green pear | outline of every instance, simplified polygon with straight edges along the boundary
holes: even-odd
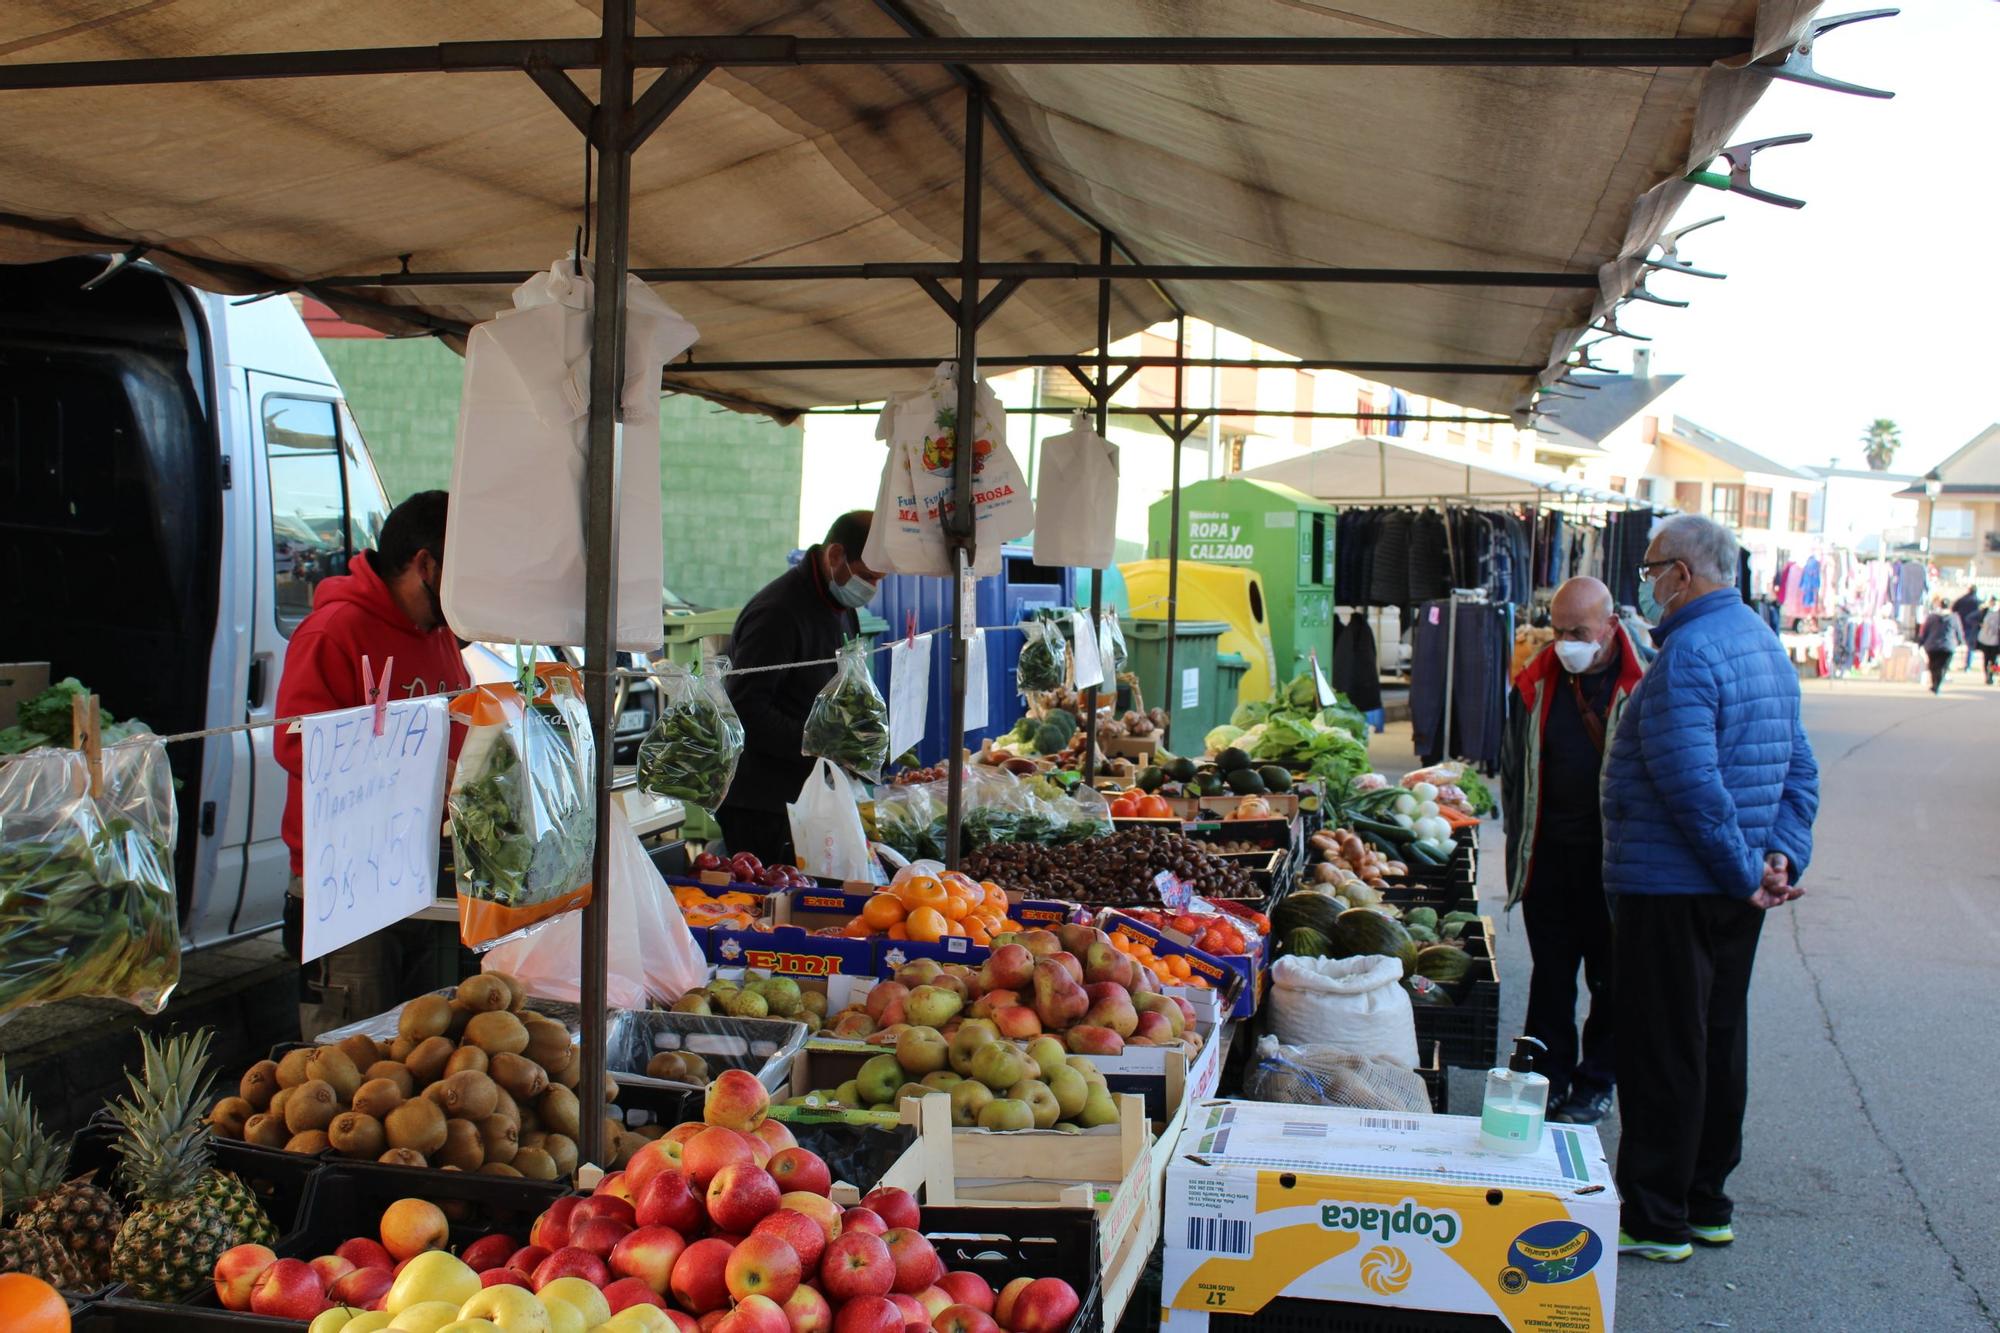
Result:
[[[1058,1106],[1061,1120],[1073,1120],[1083,1110],[1092,1088],[1081,1073],[1065,1064],[1061,1064],[1044,1079]]]

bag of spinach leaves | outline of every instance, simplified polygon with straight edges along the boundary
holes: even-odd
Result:
[[[578,675],[565,665],[543,663],[536,668],[541,692],[529,702],[511,685],[482,686],[453,699],[453,716],[467,725],[448,800],[462,942],[468,948],[480,951],[547,918],[588,904],[595,835],[594,748]]]
[[[1054,622],[1037,618],[1023,626],[1024,643],[1017,661],[1017,691],[1024,695],[1057,690],[1063,686],[1066,670],[1067,650],[1059,630]]]
[[[660,705],[659,718],[637,750],[637,784],[644,791],[681,800],[711,812],[719,807],[731,783],[744,746],[744,729],[721,684],[730,662],[726,657],[709,658],[699,674],[671,661],[654,667]]]
[[[842,647],[834,677],[821,689],[810,709],[802,733],[802,753],[808,757],[825,758],[856,775],[875,783],[890,759],[888,707],[869,670],[869,650],[861,640],[851,641]]]
[[[102,748],[102,794],[92,797],[86,759],[77,751],[47,747],[0,762],[0,1013],[59,1000],[88,997],[120,999],[152,1015],[162,1010],[180,978],[180,942],[173,868],[176,822],[171,773],[163,745],[148,735]]]

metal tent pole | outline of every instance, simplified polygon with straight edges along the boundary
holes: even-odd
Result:
[[[1108,430],[1109,400],[1109,330],[1111,307],[1111,281],[1105,278],[1098,281],[1097,340],[1097,381],[1091,391],[1095,406],[1095,430],[1102,438]],[[1099,686],[1087,687],[1083,697],[1085,739],[1083,779],[1087,786],[1094,782],[1097,764],[1097,717]],[[1088,621],[1093,635],[1098,635],[1102,611],[1102,589],[1108,566],[1093,571]],[[1099,263],[1107,268],[1112,260],[1113,239],[1108,231],[1099,230]],[[1111,673],[1110,684],[1114,712],[1117,698],[1117,683],[1111,662],[1105,662],[1102,669]]]
[[[1173,428],[1169,433],[1173,451],[1171,470],[1171,496],[1166,636],[1164,651],[1164,685],[1167,722],[1163,743],[1171,745],[1176,695],[1174,678],[1181,526],[1182,455],[1186,432],[1182,419],[1184,368],[1179,362],[1185,359],[1185,314],[1176,317],[1176,364],[1174,368]]]
[[[985,119],[982,93],[975,84],[966,89],[962,239],[957,321],[957,395],[953,459],[953,505],[944,528],[953,552],[950,725],[947,755],[947,864],[954,869],[959,865],[964,776],[965,700],[969,641],[966,633],[972,562],[976,549],[972,478],[975,438],[977,348],[980,296],[981,185]]]

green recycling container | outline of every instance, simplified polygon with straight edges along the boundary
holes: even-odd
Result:
[[[1239,653],[1219,653],[1217,659],[1218,685],[1223,702],[1218,706],[1214,725],[1222,725],[1228,722],[1240,697],[1240,687],[1242,679],[1250,670],[1251,664],[1248,658]]]
[[[1229,677],[1226,689],[1219,664],[1218,641],[1230,627],[1221,621],[1179,621],[1174,628],[1174,681],[1166,680],[1167,621],[1135,620],[1124,627],[1133,666],[1146,706],[1166,708],[1172,720],[1166,745],[1176,753],[1198,754],[1207,731],[1227,720],[1236,702],[1236,683],[1247,664],[1239,655],[1228,655],[1244,665]]]

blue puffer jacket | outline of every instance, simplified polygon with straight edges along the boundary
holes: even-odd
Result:
[[[1819,775],[1800,717],[1801,695],[1796,672],[1772,629],[1747,607],[1733,588],[1703,595],[1671,615],[1653,632],[1660,653],[1630,697],[1609,744],[1602,782],[1605,890],[1610,893],[1752,896],[1762,880],[1766,852],[1782,852],[1791,862],[1791,882],[1799,883],[1810,860]]]

